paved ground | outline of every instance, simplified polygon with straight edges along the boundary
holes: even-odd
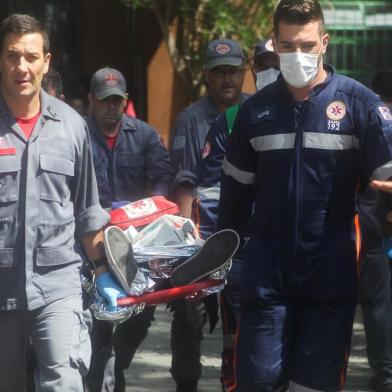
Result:
[[[131,367],[127,373],[127,392],[175,392],[175,387],[169,372],[171,356],[169,346],[169,336],[171,317],[171,313],[161,306],[156,310],[156,320],[150,330],[149,336],[144,342],[136,356]],[[370,375],[365,354],[365,340],[360,312],[358,311],[354,328],[354,335],[346,388],[345,392],[370,392],[367,386]],[[200,382],[199,392],[221,392],[219,381],[221,340],[219,328],[211,335],[206,334],[202,350],[203,376]]]

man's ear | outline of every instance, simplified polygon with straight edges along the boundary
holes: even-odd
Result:
[[[51,53],[49,52],[44,55],[44,65],[45,63],[44,73],[45,75],[48,71],[51,57]]]
[[[274,33],[272,33],[272,37],[271,38],[272,42],[272,46],[275,53],[277,53],[277,49],[276,45],[277,47],[276,41],[276,37]]]
[[[327,47],[329,43],[329,34],[324,34],[322,37],[322,46],[323,44],[322,54],[325,54]]]

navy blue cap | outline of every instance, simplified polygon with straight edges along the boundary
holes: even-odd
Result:
[[[90,93],[95,95],[98,100],[101,100],[113,95],[121,96],[123,98],[127,98],[127,92],[126,81],[122,73],[115,69],[106,67],[95,72],[91,79],[90,84]]]
[[[234,40],[230,39],[218,39],[212,41],[208,44],[206,53],[205,58],[205,68],[210,69],[221,65],[225,65],[240,66],[244,64],[245,60],[245,56],[238,42]]]
[[[272,39],[266,39],[259,41],[256,45],[254,51],[254,63],[255,61],[256,63],[260,56],[266,53],[275,53],[273,47],[272,43]]]

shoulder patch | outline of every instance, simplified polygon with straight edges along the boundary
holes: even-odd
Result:
[[[268,105],[270,106],[264,106],[253,108],[250,115],[250,122],[251,124],[255,124],[259,123],[276,118],[276,106]]]
[[[388,121],[392,121],[392,114],[389,108],[387,107],[378,107],[378,109],[381,115],[384,119],[384,120]]]

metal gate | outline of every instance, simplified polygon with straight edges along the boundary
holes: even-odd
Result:
[[[336,67],[337,72],[347,75],[367,84],[375,71],[384,68],[392,68],[392,1],[375,1],[323,0],[322,4],[325,18],[326,29],[330,36],[330,43],[324,60]]]

